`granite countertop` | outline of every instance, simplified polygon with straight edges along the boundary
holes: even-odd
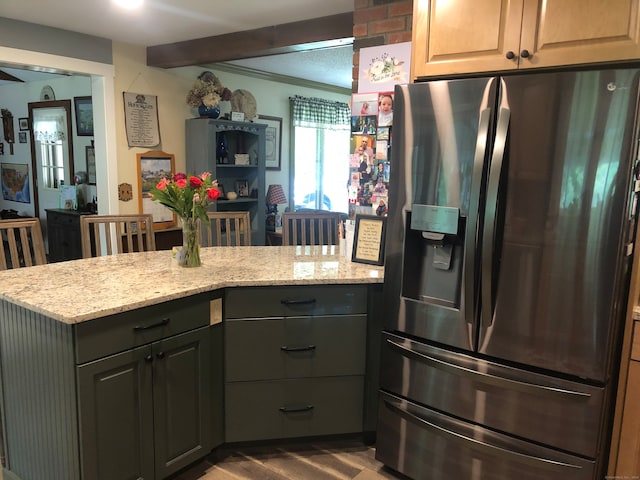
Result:
[[[336,246],[304,247],[256,247],[210,247],[201,249],[202,266],[195,268],[180,267],[172,256],[171,251],[161,251],[123,254],[48,264],[0,272],[0,299],[21,306],[63,322],[72,324],[191,295],[227,287],[246,286],[383,283],[383,267],[352,262],[342,255]]]

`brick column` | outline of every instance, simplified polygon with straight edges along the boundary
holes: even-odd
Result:
[[[353,32],[354,38],[353,51],[352,92],[357,92],[358,86],[359,52],[361,48],[412,41],[411,40],[413,0],[354,0],[354,25]]]

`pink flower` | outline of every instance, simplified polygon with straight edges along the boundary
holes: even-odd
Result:
[[[169,183],[169,182],[166,178],[162,178],[155,187],[159,190],[166,190],[166,188]]]
[[[179,178],[181,179],[177,179],[175,182],[177,186],[178,187],[182,189],[186,188],[187,184],[187,180],[184,178]]]
[[[199,193],[195,193],[193,197],[193,201],[196,203],[200,202],[200,197]]]
[[[200,178],[204,181],[206,181],[209,177],[210,179],[211,174],[210,172],[203,172],[200,176]]]

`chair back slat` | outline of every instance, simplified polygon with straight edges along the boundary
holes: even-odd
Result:
[[[87,258],[105,255],[113,255],[118,253],[129,252],[156,251],[153,221],[151,214],[132,214],[130,215],[84,215],[80,217],[82,252],[83,258]]]
[[[338,236],[340,217],[340,213],[328,212],[309,213],[289,212],[285,212],[282,217],[283,245],[336,245],[338,242]]]
[[[209,220],[208,225],[200,225],[202,231],[200,237],[203,246],[251,246],[251,226],[250,215],[248,211],[224,211],[220,212],[206,212]]]
[[[0,270],[2,270],[46,264],[47,262],[45,247],[39,218],[22,218],[18,219],[12,219],[0,220],[0,232],[2,247],[0,250]]]

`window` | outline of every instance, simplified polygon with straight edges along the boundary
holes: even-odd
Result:
[[[37,158],[39,158],[43,185],[46,188],[57,189],[60,183],[65,181],[65,176],[63,142],[65,139],[64,122],[64,118],[55,115],[51,115],[47,118],[41,119],[34,121],[34,137],[36,141],[36,147],[39,151],[36,152]]]
[[[350,126],[350,109],[347,103],[295,96],[291,99],[294,133],[293,195],[295,208],[309,208],[344,212],[348,211],[349,150]]]

